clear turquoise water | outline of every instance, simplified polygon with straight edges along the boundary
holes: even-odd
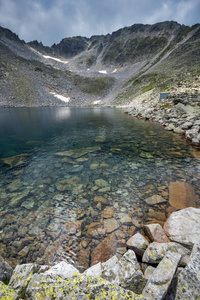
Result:
[[[165,213],[168,203],[168,186],[171,181],[185,181],[193,185],[197,194],[200,195],[200,164],[192,155],[193,149],[184,138],[164,130],[159,124],[131,118],[118,109],[92,108],[1,108],[0,113],[0,253],[12,263],[34,261],[41,263],[49,263],[61,259],[74,262],[80,266],[87,267],[86,260],[90,261],[91,252],[102,240],[112,232],[106,229],[105,220],[117,221],[117,230],[122,233],[122,240],[126,240],[135,229],[140,230],[144,222],[150,221],[149,210],[153,208],[147,205],[144,199],[156,194],[163,196],[167,200],[164,205],[153,207],[156,212]],[[99,149],[76,158],[55,155],[55,153],[89,147],[99,147]],[[22,154],[27,154],[22,164],[16,166],[7,164],[5,158]],[[113,209],[114,214],[108,218],[102,217],[102,211],[108,206]],[[104,197],[109,203],[99,205],[94,198],[98,196]],[[89,228],[94,222],[99,230],[90,233]],[[123,223],[122,218],[128,215],[132,221]],[[118,253],[123,252],[123,242],[117,249]],[[83,261],[80,253],[86,253]]]

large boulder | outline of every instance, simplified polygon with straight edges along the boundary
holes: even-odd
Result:
[[[2,282],[0,280],[0,299],[9,300],[19,300],[20,298],[17,294],[15,290],[6,285]]]
[[[190,256],[191,251],[179,244],[174,242],[164,243],[160,243],[154,242],[150,244],[146,250],[142,258],[142,261],[145,263],[154,264],[158,264],[164,257],[168,251],[175,252],[173,253],[178,253],[181,255],[180,266],[184,266],[188,263],[189,259],[189,254]]]
[[[93,299],[100,299],[104,300],[113,299],[122,299],[126,300],[130,299],[134,300],[145,299],[141,296],[138,296],[132,292],[128,291],[117,285],[109,283],[109,282],[101,278],[94,278],[90,276],[79,275],[63,280],[60,276],[39,274],[35,274],[32,276],[26,291],[26,297],[31,300],[38,299],[43,299],[47,300],[56,299],[69,299],[67,300],[78,299],[84,300]]]
[[[56,265],[52,267],[43,274],[48,275],[58,275],[64,279],[68,278],[73,277],[74,273],[79,274],[79,271],[74,267],[70,264],[65,262],[66,261],[62,261]]]
[[[138,262],[135,254],[133,250],[128,250],[119,261],[109,267],[103,271],[102,277],[107,280],[114,284],[117,284],[124,288],[132,291],[137,294],[141,293],[146,283],[146,279],[145,279]]]
[[[169,251],[165,256],[153,273],[149,280],[148,281],[142,293],[143,295],[149,299],[162,300],[166,294],[169,287],[173,278],[179,263],[181,256],[180,254],[172,252]]]
[[[182,244],[188,246],[192,248],[195,243],[200,240],[200,209],[196,208],[191,207],[187,208],[186,208],[179,211],[173,212],[165,223],[163,228],[166,233],[170,239],[171,240]]]
[[[174,207],[177,209],[183,209],[189,207],[196,207],[196,194],[192,185],[188,183],[184,182],[170,182],[169,187],[169,203]]]
[[[178,300],[199,299],[200,291],[200,243],[197,244],[199,245],[195,245],[191,255],[191,259],[188,264],[185,268],[186,269],[182,270],[178,277],[177,289],[176,294],[176,298],[174,299]]]
[[[39,271],[40,268],[39,265],[30,263],[30,264],[17,265],[14,270],[11,278],[9,283],[9,287],[13,288],[17,293],[22,294],[23,294],[25,290],[28,285],[30,279],[33,274]]]

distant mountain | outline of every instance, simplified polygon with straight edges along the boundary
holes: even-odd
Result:
[[[94,36],[90,38],[80,37],[64,38],[59,44],[48,47],[36,41],[28,43],[22,42],[16,34],[7,29],[0,27],[0,105],[28,106],[49,105],[67,105],[76,106],[101,104],[102,105],[125,105],[145,102],[153,103],[159,92],[169,90],[173,93],[188,92],[198,93],[197,82],[199,77],[200,57],[200,23],[191,27],[179,24],[173,20],[151,25],[136,24],[106,35]],[[63,102],[54,95],[63,95],[69,102]]]

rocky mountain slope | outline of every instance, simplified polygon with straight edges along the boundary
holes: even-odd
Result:
[[[191,27],[168,21],[151,25],[136,24],[119,30],[108,35],[94,36],[90,38],[80,37],[65,38],[59,44],[48,47],[36,41],[28,43],[22,42],[16,34],[7,29],[0,27],[0,106],[40,106],[59,105],[76,106],[101,105],[106,106],[110,105],[143,107],[153,105],[158,101],[160,92],[169,91],[171,95],[183,95],[186,99],[188,94],[195,95],[196,102],[200,103],[200,54],[200,23]]]

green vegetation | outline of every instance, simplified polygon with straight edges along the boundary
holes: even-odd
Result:
[[[140,75],[141,73],[139,75],[132,78],[123,85],[123,87],[125,87],[129,84],[131,84],[128,88],[118,95],[115,101],[116,104],[126,103],[128,102],[140,94],[145,93],[157,87],[161,90],[165,91],[169,89],[169,85],[167,81],[169,77],[165,75],[156,73],[152,73]]]
[[[77,75],[73,75],[75,76],[72,76],[72,81],[75,86],[79,86],[77,87],[83,92],[88,94],[92,94],[98,96],[103,96],[113,84],[114,82],[114,78],[110,77],[85,77]]]

